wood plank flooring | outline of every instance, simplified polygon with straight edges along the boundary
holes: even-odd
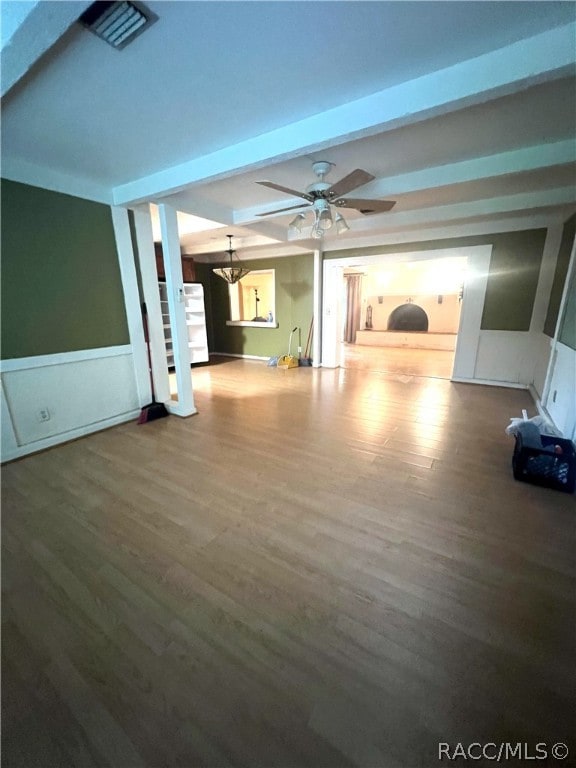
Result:
[[[223,359],[192,372],[199,415],[185,420],[172,417],[144,425],[126,424],[6,465],[2,470],[3,568],[3,765],[7,768],[129,767],[416,768],[438,765],[438,742],[567,742],[574,757],[576,498],[513,481],[510,465],[512,441],[503,433],[510,417],[535,408],[526,392],[451,383],[447,380],[352,370],[276,369],[259,362]]]
[[[343,343],[341,347],[341,365],[347,369],[358,369],[391,373],[400,375],[432,377],[450,379],[452,375],[454,364],[455,351],[393,347],[377,347],[365,345]]]

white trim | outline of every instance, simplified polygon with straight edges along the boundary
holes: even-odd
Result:
[[[325,367],[335,368],[340,366],[340,353],[341,347],[339,335],[340,322],[339,317],[341,304],[340,297],[343,274],[348,259],[323,261],[323,275],[321,335],[322,337],[320,366]]]
[[[562,227],[567,215],[562,212],[542,214],[529,214],[486,221],[449,223],[415,229],[403,227],[389,231],[383,221],[382,227],[372,232],[356,232],[352,230],[333,239],[329,237],[324,240],[324,259],[339,258],[336,254],[343,250],[355,250],[429,241],[446,240],[458,238],[503,234],[516,231]],[[254,250],[244,244],[248,240],[242,239],[242,259],[275,259],[305,254],[313,254],[318,242],[305,239],[286,242],[267,242],[264,247],[266,251]],[[214,245],[214,254],[207,251],[208,246],[189,246],[183,255],[193,256],[196,262],[215,266],[221,258],[221,253]],[[370,216],[371,221],[374,225],[374,216]]]
[[[143,296],[147,311],[150,346],[150,352],[152,363],[152,373],[156,398],[158,402],[165,403],[170,400],[170,394],[169,375],[166,352],[166,346],[164,332],[154,245],[151,214],[149,205],[142,205],[133,211]],[[149,382],[148,365],[146,373]]]
[[[66,173],[35,164],[21,158],[9,157],[4,154],[2,161],[2,177],[17,182],[63,194],[111,206],[113,202],[113,194],[110,188],[85,177],[81,178],[75,177]]]
[[[170,412],[180,416],[188,416],[196,413],[190,369],[190,353],[188,345],[188,333],[186,321],[182,267],[176,208],[166,204],[159,204],[158,209],[160,222],[168,304],[170,318],[171,334],[173,342],[174,363],[177,386],[177,402],[169,401]]]
[[[529,390],[529,385],[519,383],[503,381],[473,378],[457,377],[452,376],[450,380],[451,382],[477,385],[481,385],[505,388],[510,389]]]
[[[5,393],[2,379],[0,379],[0,415],[1,441],[0,446],[2,456],[6,453],[11,454],[18,450],[18,441],[14,427],[14,422]]]
[[[492,244],[474,246],[465,246],[422,251],[390,253],[327,259],[324,262],[323,306],[322,317],[322,367],[340,367],[340,345],[338,338],[341,310],[341,281],[344,268],[373,264],[410,262],[464,256],[468,258],[467,275],[464,290],[464,298],[454,360],[453,376],[467,380],[474,381],[476,358],[480,341],[481,321],[492,249]]]
[[[494,154],[462,160],[438,166],[411,171],[393,176],[383,176],[370,182],[362,191],[369,198],[383,198],[390,195],[391,189],[397,195],[415,192],[448,185],[493,178],[509,174],[536,170],[576,162],[576,146],[572,138],[554,142],[507,150]]]
[[[80,362],[91,359],[95,359],[133,354],[132,345],[122,345],[119,346],[96,348],[28,357],[8,359],[0,361],[0,373],[6,373],[16,371],[62,364],[69,363]]]
[[[240,293],[240,284],[248,290],[250,281],[255,276],[266,276],[265,283],[270,285],[270,292],[271,298],[268,310],[272,313],[272,317],[276,317],[276,303],[275,299],[276,291],[276,268],[266,268],[268,269],[252,270],[245,277],[233,284],[228,284],[229,306],[231,320],[226,323],[231,324],[243,325],[246,327],[261,327],[263,326],[274,327],[273,322],[269,323],[256,322],[248,320],[241,320],[233,318],[241,318],[244,314],[244,298],[243,296],[241,308]],[[268,314],[267,310],[263,309],[264,314]],[[258,298],[256,304],[261,300]],[[249,314],[254,314],[251,310]],[[268,286],[266,292],[268,294]]]
[[[136,419],[140,413],[139,408],[125,413],[63,433],[59,434],[17,447],[17,449],[4,451],[2,457],[2,464],[22,457],[32,453],[35,453],[60,444],[72,441],[90,434]]]
[[[553,422],[543,405],[537,391],[533,385],[534,384],[529,384],[527,388],[528,389],[533,400],[539,415],[544,416],[549,419]]]
[[[485,300],[492,249],[493,245],[486,245],[462,249],[462,255],[466,255],[468,259],[464,284],[463,297],[453,365],[452,377],[474,378],[476,373],[476,364],[481,333],[481,323]]]
[[[433,227],[428,226],[417,230],[401,228],[388,232],[385,227],[372,233],[356,233],[352,230],[336,240],[327,240],[324,255],[325,260],[340,258],[337,254],[343,250],[360,250],[368,248],[373,249],[386,246],[470,237],[504,234],[509,232],[548,228],[563,225],[564,218],[561,213],[552,215],[534,215],[471,223],[454,223]]]
[[[557,319],[554,334],[551,344],[550,354],[542,397],[542,402],[545,408],[547,407],[551,383],[553,378],[557,357],[557,349],[559,342],[559,333],[568,296],[568,291],[573,270],[576,269],[576,235],[572,244],[571,254],[565,279],[560,305],[559,304]]]
[[[272,356],[261,356],[241,354],[237,354],[225,352],[210,352],[210,356],[214,355],[217,356],[231,357],[245,359],[263,361],[269,360]]]
[[[141,407],[150,402],[150,392],[149,373],[138,285],[135,263],[135,259],[128,212],[125,208],[113,207],[111,211],[120,271],[128,328],[133,354],[133,364],[139,402]]]
[[[322,275],[323,253],[319,248],[314,251],[313,274],[313,318],[312,341],[311,349],[309,353],[312,357],[312,363],[313,367],[320,367],[321,363],[322,314]]]
[[[237,321],[227,320],[226,323],[227,326],[232,326],[260,328],[278,328],[279,324],[275,322],[264,322],[242,321]]]

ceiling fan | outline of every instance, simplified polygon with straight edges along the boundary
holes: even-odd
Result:
[[[348,193],[376,178],[364,170],[356,169],[332,185],[324,180],[334,164],[327,161],[318,161],[313,163],[312,168],[318,180],[307,187],[304,193],[267,181],[257,181],[261,185],[290,195],[303,198],[306,202],[260,214],[258,216],[267,216],[304,207],[312,208],[314,213],[314,222],[312,228],[312,236],[318,238],[335,223],[339,234],[349,229],[349,227],[339,212],[333,220],[331,208],[332,205],[338,208],[352,208],[366,215],[389,211],[395,205],[394,201],[342,197]],[[300,232],[305,220],[305,213],[301,212],[290,224],[288,228]]]

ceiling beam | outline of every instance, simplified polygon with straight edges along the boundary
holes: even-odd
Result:
[[[248,234],[244,236],[235,235],[233,247],[241,260],[252,257],[265,258],[270,255],[283,255],[292,254],[302,251],[308,252],[310,250],[308,241],[300,241],[296,243],[288,243],[284,241],[272,240],[266,236],[254,234]],[[221,260],[225,252],[225,244],[221,241],[212,241],[209,243],[189,244],[183,243],[183,253],[199,257],[199,261],[214,263]]]
[[[357,196],[372,198],[393,198],[398,195],[418,192],[450,185],[470,182],[558,166],[576,162],[576,144],[572,139],[551,144],[539,145],[449,164],[438,166],[404,174],[376,179],[362,187],[362,192]],[[234,222],[239,225],[246,224],[252,226],[252,222],[258,221],[258,214],[271,212],[280,206],[285,207],[301,204],[304,210],[307,203],[300,198],[286,197],[279,201],[236,211]],[[275,214],[269,213],[268,221],[276,218]],[[286,216],[286,211],[278,213],[276,217]]]
[[[352,233],[373,232],[378,230],[387,231],[425,224],[440,225],[445,222],[452,222],[487,216],[506,214],[527,215],[534,211],[566,205],[576,205],[576,189],[572,186],[548,190],[516,194],[453,204],[380,214],[353,220],[350,224]]]
[[[1,93],[2,99],[8,92],[65,33],[91,3],[82,1],[76,2],[41,2],[29,3],[29,9],[22,3],[2,2],[2,21],[11,27],[11,33],[3,44],[0,54],[0,67]],[[23,6],[26,12],[21,11]]]
[[[169,196],[157,196],[151,201],[158,205],[164,203],[166,203],[174,207],[177,211],[210,220],[215,221],[228,226],[232,226],[235,222],[235,212],[231,207],[197,196],[193,196],[185,192]]]
[[[90,179],[82,177],[73,177],[66,173],[57,170],[41,167],[22,158],[2,156],[2,177],[18,182],[81,198],[112,205],[112,192],[110,188]]]
[[[382,177],[371,182],[362,188],[362,196],[380,198],[462,183],[548,168],[576,162],[576,144],[572,139],[548,144],[543,144],[453,163],[390,177]]]
[[[116,187],[112,193],[116,205],[132,204],[157,196],[179,191],[190,185],[224,178],[339,144],[401,127],[528,88],[533,85],[572,74],[576,61],[574,42],[576,35],[576,22],[556,28],[489,53],[385,90],[187,162]]]

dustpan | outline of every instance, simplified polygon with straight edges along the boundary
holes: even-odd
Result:
[[[277,365],[278,368],[286,369],[298,367],[299,363],[298,364],[298,360],[295,356],[289,355],[285,355],[280,357],[279,357]]]

